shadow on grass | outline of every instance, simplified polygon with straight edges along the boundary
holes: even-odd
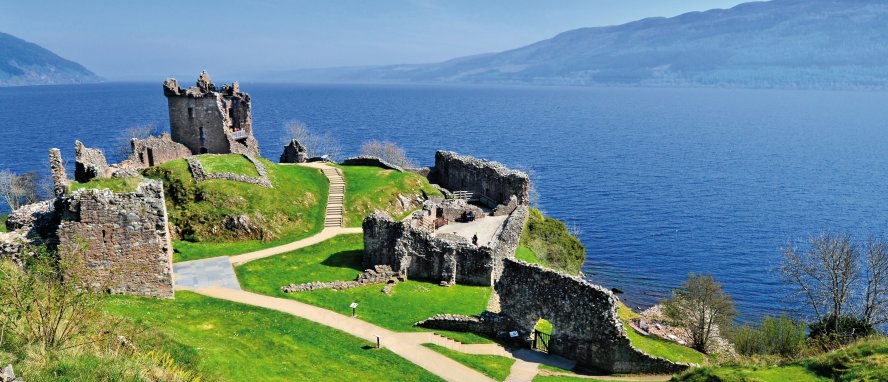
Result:
[[[362,250],[351,250],[349,251],[343,251],[332,254],[321,262],[321,264],[329,267],[348,268],[363,272],[362,264],[363,252]]]

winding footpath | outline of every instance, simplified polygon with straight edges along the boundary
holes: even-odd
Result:
[[[205,296],[282,312],[333,328],[374,343],[378,340],[382,347],[419,366],[447,381],[488,382],[494,380],[423,345],[434,344],[467,354],[495,355],[516,359],[506,382],[530,382],[538,374],[541,363],[569,370],[575,365],[573,361],[525,349],[511,351],[498,344],[463,344],[431,332],[395,332],[370,323],[329,310],[293,300],[268,296],[241,290],[233,267],[252,261],[292,251],[319,243],[339,235],[361,233],[361,227],[349,228],[343,227],[345,182],[339,170],[324,163],[309,163],[300,165],[319,169],[330,181],[330,193],[325,214],[325,227],[321,232],[313,236],[283,245],[234,256],[224,256],[178,263],[174,264],[175,289],[191,291]],[[672,376],[649,376],[653,379],[637,378],[631,380],[666,381]],[[626,380],[626,377],[594,377],[609,380]]]

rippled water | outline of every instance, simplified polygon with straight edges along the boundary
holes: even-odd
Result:
[[[381,86],[317,86],[242,84],[253,100],[254,126],[264,157],[278,158],[287,121],[300,120],[317,132],[331,132],[353,153],[363,141],[376,138],[396,141],[421,163],[430,166],[436,149],[450,149],[533,171],[543,211],[576,226],[589,252],[584,270],[592,281],[624,290],[631,306],[653,304],[692,272],[712,273],[733,295],[744,318],[754,318],[767,312],[791,307],[784,300],[785,291],[773,270],[780,259],[780,246],[825,229],[847,230],[861,238],[870,233],[885,233],[888,149],[888,93],[685,89]],[[111,150],[119,133],[134,124],[152,123],[167,127],[166,101],[158,84],[111,84],[76,86],[0,88],[0,128],[6,134],[0,141],[0,169],[44,170],[48,147],[61,146],[65,158],[73,162],[73,139]]]

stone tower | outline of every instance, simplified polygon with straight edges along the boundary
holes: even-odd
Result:
[[[250,98],[248,94],[240,92],[238,83],[226,84],[218,90],[206,71],[202,71],[194,87],[182,89],[173,77],[164,81],[164,93],[168,100],[171,132],[172,140],[184,145],[194,154],[212,153],[216,154],[235,153],[259,156],[258,142],[253,137],[251,122],[251,109]]]

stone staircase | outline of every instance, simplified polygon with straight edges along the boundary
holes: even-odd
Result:
[[[323,173],[330,181],[330,186],[326,210],[325,222],[324,227],[340,227],[344,226],[343,210],[344,204],[345,181],[338,169],[331,167],[325,167],[321,169]]]

